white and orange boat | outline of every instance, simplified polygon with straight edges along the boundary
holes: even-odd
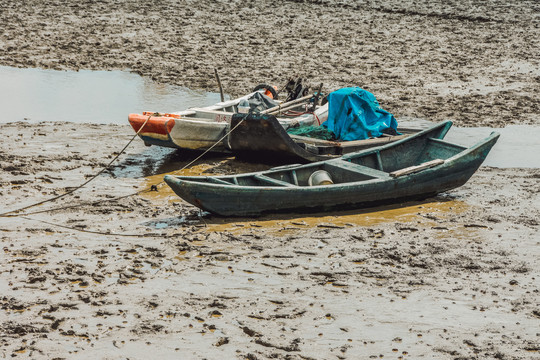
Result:
[[[216,152],[229,152],[228,139],[225,135],[229,132],[232,115],[239,112],[248,112],[254,97],[263,98],[272,106],[277,109],[288,104],[273,100],[269,91],[263,88],[242,97],[217,103],[211,106],[199,108],[195,107],[172,113],[143,112],[142,114],[129,114],[128,121],[147,146],[155,145],[165,147],[198,150],[206,150],[210,148]],[[287,111],[277,117],[280,124],[285,128],[296,126],[312,125],[317,123],[317,119],[324,118],[324,110],[312,112],[305,112],[309,96],[305,96],[305,101],[288,106]],[[242,108],[247,105],[248,109]],[[143,130],[139,131],[144,124]]]

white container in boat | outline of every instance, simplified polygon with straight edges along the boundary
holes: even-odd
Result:
[[[238,105],[238,113],[242,113],[245,114],[249,113],[250,109],[250,106],[248,101],[246,100],[241,100]]]
[[[327,171],[323,170],[317,170],[311,174],[308,180],[309,187],[310,186],[325,185],[329,185],[333,184],[333,182],[330,175]]]

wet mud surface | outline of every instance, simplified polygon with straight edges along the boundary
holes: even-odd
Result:
[[[4,25],[0,37],[0,65],[62,69],[128,69],[157,81],[218,92],[214,69],[219,71],[225,92],[234,95],[242,95],[262,82],[282,86],[292,75],[307,78],[315,89],[322,82],[327,92],[345,86],[360,86],[374,93],[384,108],[398,116],[413,116],[434,120],[453,119],[458,125],[502,127],[507,124],[538,124],[539,105],[536,94],[540,93],[540,33],[538,16],[540,7],[537,1],[448,1],[406,2],[390,0],[360,3],[356,1],[259,1],[251,3],[240,1],[151,1],[116,2],[111,0],[66,2],[57,0],[16,2],[0,0],[0,20]]]
[[[425,201],[354,211],[320,214],[267,216],[259,218],[225,218],[206,215],[173,195],[162,183],[162,174],[178,171],[199,154],[143,146],[137,139],[113,166],[83,188],[56,201],[28,209],[22,217],[0,217],[0,358],[71,359],[75,358],[294,359],[540,359],[540,169],[481,167],[465,186]],[[247,4],[243,2],[85,2],[69,3],[56,1],[16,3],[0,0],[0,16],[5,26],[0,35],[0,65],[70,69],[129,69],[163,82],[216,91],[212,68],[217,67],[227,91],[238,94],[261,82],[277,82],[295,73],[332,87],[357,84],[373,91],[384,107],[393,113],[437,120],[450,118],[462,126],[500,127],[509,124],[538,124],[538,6],[536,2],[453,2],[404,5],[391,1],[368,4],[322,1]],[[134,134],[128,125],[17,122],[0,124],[0,213],[13,210],[65,193],[89,179],[110,162]],[[219,174],[262,170],[268,166],[239,162],[228,156],[209,155],[183,174]],[[144,191],[157,184],[157,191]]]

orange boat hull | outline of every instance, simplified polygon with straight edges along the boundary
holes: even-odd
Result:
[[[147,146],[154,145],[175,148],[179,147],[172,141],[170,134],[172,128],[174,127],[175,123],[174,115],[166,114],[159,114],[148,112],[143,112],[143,114],[129,114],[128,119],[130,124]]]

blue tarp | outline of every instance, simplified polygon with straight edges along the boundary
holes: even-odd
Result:
[[[335,134],[337,140],[345,141],[358,140],[381,136],[384,130],[390,128],[397,130],[397,122],[393,115],[381,108],[378,102],[373,94],[358,87],[352,87],[348,88],[343,88],[333,92],[328,95],[328,120],[321,124]]]

